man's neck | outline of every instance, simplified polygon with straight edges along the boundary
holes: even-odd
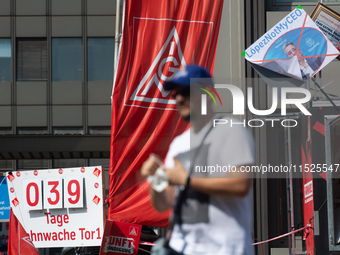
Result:
[[[196,133],[197,133],[213,118],[214,114],[212,111],[208,111],[207,115],[202,115],[190,120],[191,127],[193,128],[193,132]]]

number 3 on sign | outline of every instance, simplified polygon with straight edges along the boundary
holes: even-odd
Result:
[[[24,192],[25,208],[29,210],[41,210],[42,208],[42,193],[41,180],[37,179],[27,179],[29,180],[24,180],[23,185],[24,183]]]
[[[68,177],[64,179],[64,207],[67,208],[81,208],[84,206],[83,199],[83,178],[79,177]]]
[[[48,178],[44,180],[44,209],[52,209],[63,208],[62,200],[63,196],[62,183],[62,179],[60,178]]]

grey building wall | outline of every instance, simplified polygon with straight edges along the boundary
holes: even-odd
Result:
[[[0,65],[5,57],[10,57],[9,69],[10,73],[9,78],[0,71],[0,172],[16,170],[53,168],[96,165],[103,165],[108,172],[109,160],[111,117],[111,96],[113,81],[113,69],[116,1],[108,0],[0,0]],[[41,79],[26,79],[18,78],[20,58],[18,43],[27,39],[46,41],[46,54],[40,58],[46,58],[46,75]],[[56,43],[76,39],[78,55],[68,61],[78,58],[78,64],[77,77],[63,76],[67,69],[61,70],[58,74],[61,78],[56,77],[55,72],[56,62],[62,68],[63,64],[68,65],[67,61],[61,62],[56,56],[61,54],[54,54]],[[102,66],[95,66],[105,51],[106,55],[111,54],[110,66],[106,66],[104,79],[100,79]],[[22,149],[24,140],[28,139],[32,147],[26,151]],[[106,39],[113,41],[109,53],[108,51]],[[74,50],[65,48],[66,56]],[[106,71],[111,69],[110,74]]]

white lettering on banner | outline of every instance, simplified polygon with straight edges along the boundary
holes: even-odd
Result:
[[[138,85],[136,89],[130,99],[131,100],[150,102],[157,102],[167,104],[176,104],[176,100],[169,99],[154,98],[150,98],[146,97],[146,95],[153,84],[155,84],[160,92],[163,98],[167,97],[170,92],[165,90],[161,82],[162,81],[164,82],[173,77],[179,71],[180,65],[186,68],[186,64],[180,45],[179,37],[175,26],[173,28],[164,44],[159,52],[156,57],[151,66]],[[174,42],[171,42],[172,38],[174,38],[176,43],[179,57],[178,61],[173,55],[174,51]],[[170,46],[169,56],[168,56],[161,60],[161,56],[162,57],[169,43],[171,43]],[[170,67],[166,70],[163,70],[163,66],[168,62],[173,63],[174,67]],[[164,75],[164,71],[172,75],[168,76]],[[155,69],[155,68],[160,61],[159,69]],[[151,76],[151,80],[146,84],[147,81]],[[143,88],[146,83],[145,89]],[[153,71],[155,73],[152,75]]]
[[[311,181],[307,183],[304,185],[304,198],[306,198],[313,195],[313,182]]]
[[[121,237],[115,236],[108,236],[107,238],[106,236],[106,241],[104,245],[104,251],[107,252],[116,252],[128,254],[132,254],[134,251],[135,247],[134,243],[134,239],[130,238]]]
[[[305,204],[313,200],[313,197],[308,197],[310,198],[305,199]]]
[[[301,16],[302,14],[301,10],[297,9],[296,9],[288,15],[285,17],[284,22],[282,21],[277,25],[265,34],[260,38],[260,42],[252,48],[248,48],[245,52],[248,58],[252,58],[255,55],[260,52],[261,48],[262,48],[274,38],[287,30],[289,26],[289,24],[291,24]]]

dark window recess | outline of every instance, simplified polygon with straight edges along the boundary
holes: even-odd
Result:
[[[37,38],[21,39],[17,38],[17,81],[26,81],[47,80],[47,42],[46,38]]]
[[[49,166],[48,162],[49,163],[48,159],[26,159],[22,160],[18,160],[17,163],[17,169],[20,170],[24,170],[41,169],[47,169]]]

